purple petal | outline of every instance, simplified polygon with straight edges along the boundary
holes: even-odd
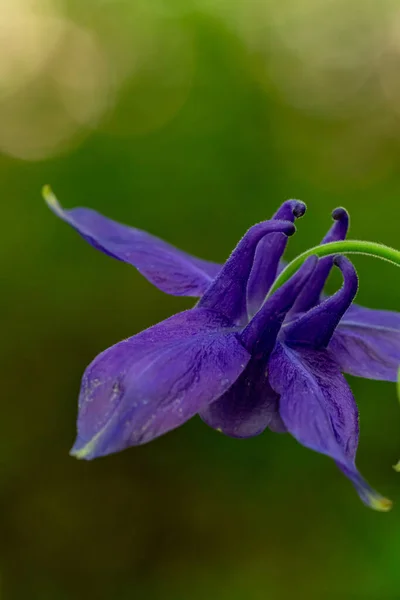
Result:
[[[202,309],[193,309],[174,316],[110,348],[98,356],[87,369],[83,378],[79,405],[78,434],[72,453],[79,458],[89,459],[119,451],[130,446],[145,443],[184,423],[208,404],[221,396],[236,380],[245,368],[251,357],[238,340],[235,330],[225,318],[213,311]]]
[[[263,432],[271,422],[281,431],[284,427],[278,412],[279,396],[272,389],[267,378],[267,361],[252,359],[238,379],[221,398],[210,404],[200,412],[201,418],[210,426],[231,437],[244,438],[255,436]]]
[[[357,407],[350,389],[335,362],[326,350],[317,351],[306,349],[294,350],[278,343],[269,363],[269,373],[271,386],[280,396],[280,415],[288,430],[302,445],[333,458],[353,483],[362,500],[369,506],[378,510],[386,510],[390,508],[389,501],[383,498],[364,481],[355,466],[355,459],[358,442],[358,414]]]
[[[258,312],[243,331],[240,337],[243,344],[253,355],[261,354],[264,358],[268,357],[274,346],[279,331],[287,313],[293,305],[296,299],[306,283],[307,284],[313,273],[316,267],[318,260],[316,256],[311,256],[305,262],[299,270],[282,286],[270,297],[265,302]]]
[[[277,233],[291,235],[295,232],[295,226],[289,221],[270,220],[252,226],[239,243],[212,284],[199,301],[198,306],[215,310],[221,313],[234,322],[243,324],[247,322],[247,311],[246,292],[248,279],[251,271],[257,246],[261,239],[268,234]]]
[[[52,194],[46,195],[47,203],[54,213],[70,225],[87,241],[95,248],[116,259],[132,265],[153,284],[161,290],[169,294],[180,296],[201,296],[205,291],[221,269],[220,265],[197,258],[182,251],[156,237],[141,230],[123,225],[105,217],[93,210],[85,208],[77,208],[70,210],[64,210]]]
[[[286,247],[287,241],[287,237],[280,234],[272,234],[263,238],[258,244],[252,268],[247,287],[247,304],[249,319],[254,316],[264,301],[267,294],[278,272],[280,259]],[[273,219],[278,220],[287,220],[293,222],[297,218],[303,216],[306,210],[306,206],[303,202],[295,200],[288,200],[282,205],[274,215]]]
[[[342,317],[351,304],[357,292],[358,286],[358,279],[356,271],[351,262],[343,256],[335,257],[335,262],[341,270],[344,280],[342,288],[335,294],[305,313],[297,319],[288,324],[284,329],[286,343],[295,346],[309,346],[315,349],[325,347],[328,345],[339,322]]]
[[[201,417],[212,427],[232,437],[250,437],[260,434],[268,426],[275,431],[281,432],[285,431],[285,427],[279,415],[278,408],[278,395],[271,389],[266,374],[266,367],[270,353],[275,343],[279,330],[287,312],[291,307],[303,286],[310,277],[319,259],[314,256],[309,258],[294,276],[268,299],[240,336],[243,345],[256,357],[252,359],[242,374],[232,387],[219,399],[200,412]]]
[[[381,310],[375,310],[353,305],[349,309],[342,318],[330,343],[329,348],[343,371],[352,375],[378,380],[397,381],[397,373],[400,362],[400,313]]]
[[[299,297],[293,309],[293,313],[300,313],[308,310],[319,303],[321,294],[333,264],[334,257],[330,256],[321,259],[310,283],[303,291]],[[335,221],[328,233],[323,239],[321,244],[324,244],[335,241],[344,240],[346,237],[349,225],[349,216],[346,210],[342,208],[337,208],[332,212],[332,216]]]

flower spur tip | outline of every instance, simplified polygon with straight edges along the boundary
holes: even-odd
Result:
[[[346,209],[342,207],[338,207],[332,211],[332,216],[333,220],[338,221],[346,219],[348,219],[349,216],[347,211]]]
[[[289,224],[293,226],[292,227],[288,227],[286,231],[283,233],[289,237],[293,236],[296,232],[296,228],[294,224]]]
[[[307,209],[307,207],[305,203],[301,201],[292,201],[294,202],[292,211],[294,216],[297,218],[301,218],[305,213]]]
[[[305,213],[307,209],[307,208],[306,204],[302,201],[294,199],[291,199],[286,201],[281,208],[281,209],[285,207],[285,206],[291,210],[291,212],[295,218],[301,218]]]
[[[336,255],[333,260],[333,263],[335,266],[340,268],[340,267],[343,263],[343,258],[345,258],[341,255]]]
[[[288,220],[293,221],[294,219],[302,217],[305,213],[307,208],[305,203],[299,200],[294,199],[290,199],[285,201],[280,207],[274,215],[273,219],[280,220]]]
[[[357,275],[356,271],[354,267],[348,258],[344,255],[340,254],[335,256],[333,260],[333,264],[340,269],[341,269],[344,274],[347,273],[348,275],[351,273],[357,277]]]

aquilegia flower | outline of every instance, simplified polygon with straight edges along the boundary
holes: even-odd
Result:
[[[392,312],[370,310],[352,304],[358,288],[357,272],[346,257],[309,258],[290,280],[264,300],[281,267],[280,262],[288,237],[295,232],[294,220],[305,213],[305,205],[298,201],[286,201],[271,220],[260,223],[249,229],[223,266],[196,258],[145,232],[116,223],[89,209],[64,210],[49,192],[46,200],[54,212],[79,232],[92,246],[117,259],[132,264],[157,287],[167,293],[200,297],[197,305],[113,346],[94,359],[84,373],[79,402],[78,435],[71,453],[79,458],[91,459],[145,443],[177,427],[197,414],[210,426],[230,436],[242,438],[258,435],[267,428],[277,432],[289,432],[303,445],[331,457],[354,485],[363,502],[378,510],[388,510],[392,504],[372,489],[360,475],[354,463],[358,442],[358,413],[356,403],[342,372],[374,379],[396,381],[400,355],[400,315]],[[348,227],[348,214],[343,208],[333,211],[334,223],[322,243],[345,239]],[[343,275],[343,287],[329,298],[322,295],[324,284],[334,263]]]

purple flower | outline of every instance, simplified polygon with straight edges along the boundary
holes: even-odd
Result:
[[[303,445],[331,457],[354,485],[362,501],[377,510],[388,510],[392,504],[372,489],[360,475],[355,465],[359,431],[357,405],[341,371],[364,377],[395,381],[400,360],[400,314],[383,311],[375,311],[352,305],[358,286],[357,274],[351,262],[343,257],[309,258],[294,276],[265,301],[265,297],[276,277],[288,237],[294,233],[294,219],[304,214],[306,205],[297,201],[286,201],[272,219],[253,226],[244,236],[223,266],[196,258],[145,232],[116,223],[91,210],[82,208],[64,211],[53,196],[48,202],[54,212],[78,231],[90,244],[117,259],[132,264],[157,287],[170,294],[201,297],[197,305],[113,346],[96,357],[84,373],[79,402],[78,435],[71,453],[79,458],[91,459],[147,442],[179,426],[196,414],[212,427],[230,436],[242,438],[258,435],[268,427],[277,432],[289,432]],[[334,224],[321,243],[344,239],[348,228],[348,214],[343,208],[333,211]],[[331,297],[322,296],[324,284],[334,263],[343,275],[343,287]]]

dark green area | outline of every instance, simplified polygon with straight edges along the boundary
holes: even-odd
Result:
[[[193,71],[189,90],[176,111],[157,127],[137,133],[136,122],[149,120],[164,106],[162,100],[180,95],[179,81],[160,84],[162,65],[126,82],[114,107],[103,117],[98,129],[61,153],[34,163],[0,155],[0,187],[3,200],[1,255],[1,307],[0,534],[0,600],[125,600],[150,598],[166,600],[365,599],[395,600],[400,597],[400,476],[390,468],[400,457],[400,420],[395,385],[350,379],[361,412],[361,440],[358,465],[371,484],[395,502],[391,514],[377,514],[362,505],[350,484],[329,460],[299,446],[292,438],[267,432],[252,440],[232,440],[212,431],[198,419],[152,443],[87,464],[67,455],[75,436],[76,401],[82,372],[94,356],[106,347],[192,305],[190,300],[169,297],[156,290],[133,269],[96,252],[49,212],[40,198],[41,185],[49,182],[65,207],[88,205],[114,218],[149,231],[203,258],[223,261],[249,225],[270,216],[281,202],[290,197],[302,198],[309,208],[288,248],[289,259],[320,240],[330,225],[330,211],[341,204],[351,212],[351,238],[370,239],[399,247],[400,146],[396,118],[382,108],[381,118],[394,119],[394,127],[348,145],[368,124],[372,114],[303,111],[283,98],[267,71],[261,82],[259,57],[222,18],[188,10],[178,23],[193,41]],[[367,258],[356,258],[360,276],[359,302],[372,308],[400,308],[399,272],[392,266]],[[330,286],[332,292],[340,280],[335,277]]]

